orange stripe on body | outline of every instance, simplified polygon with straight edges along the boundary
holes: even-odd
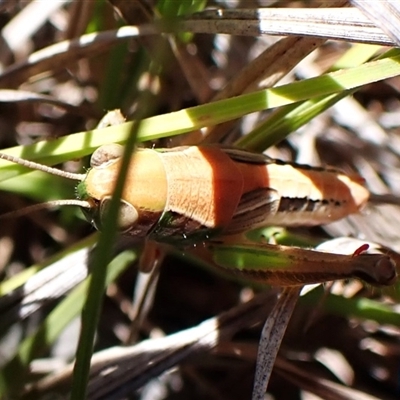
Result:
[[[168,198],[166,209],[196,220],[206,227],[217,228],[226,226],[231,220],[243,193],[243,178],[237,164],[230,157],[217,147],[198,147],[194,146],[181,150],[160,153],[166,171],[168,182]]]

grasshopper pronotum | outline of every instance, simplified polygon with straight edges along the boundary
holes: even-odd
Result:
[[[168,149],[138,149],[132,158],[121,200],[118,224],[122,234],[145,238],[158,242],[176,243],[181,246],[220,237],[231,237],[226,242],[232,251],[232,238],[255,227],[272,225],[291,226],[309,226],[325,224],[359,211],[368,200],[369,192],[363,185],[363,179],[357,175],[349,176],[335,169],[317,168],[274,160],[262,155],[236,149],[213,146],[191,146]],[[397,276],[394,262],[387,256],[358,254],[354,257],[293,248],[254,244],[240,249],[242,259],[239,266],[217,258],[225,248],[220,246],[216,257],[211,256],[213,263],[234,273],[246,274],[254,279],[280,285],[297,285],[353,277],[358,277],[377,285],[391,285]],[[77,188],[78,200],[59,200],[55,204],[73,204],[81,206],[89,220],[100,230],[118,175],[123,148],[115,143],[98,148],[91,157],[91,169],[85,174],[72,174],[0,153],[0,158],[54,174],[80,181]],[[284,266],[283,270],[252,265],[254,258],[247,258],[248,254],[262,247],[269,253],[281,253]]]

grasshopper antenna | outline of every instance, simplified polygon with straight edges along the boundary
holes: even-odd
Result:
[[[89,201],[73,199],[67,199],[63,200],[57,200],[46,202],[25,207],[21,209],[8,212],[0,215],[0,220],[15,218],[27,215],[40,210],[47,209],[54,207],[61,206],[77,206],[85,208],[92,208],[93,206]]]
[[[69,205],[82,207],[85,208],[92,208],[93,204],[89,201],[74,199],[66,199],[64,200],[56,200],[30,206],[26,207],[22,209],[13,211],[0,215],[0,220],[19,217],[44,209],[47,209],[53,207]],[[54,168],[41,164],[3,153],[0,153],[0,158],[23,166],[31,169],[38,170],[54,175],[77,181],[83,181],[86,176],[85,174],[81,174],[68,172]]]
[[[31,161],[30,161],[4,153],[0,153],[0,158],[23,166],[32,169],[38,170],[54,175],[63,177],[72,180],[83,181],[87,174],[81,174],[64,171]]]

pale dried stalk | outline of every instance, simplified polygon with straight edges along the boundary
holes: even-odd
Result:
[[[391,46],[395,45],[394,41],[357,8],[317,8],[313,9],[301,8],[261,8],[252,10],[216,10],[200,13],[181,24],[182,29],[197,33],[224,33],[234,35],[254,36],[269,35],[285,36],[290,35],[309,36],[327,39],[344,40],[348,41]]]
[[[394,42],[398,46],[400,46],[400,2],[397,0],[383,0],[377,1],[355,0],[350,1],[359,8],[364,14],[387,34]]]
[[[278,351],[285,332],[298,298],[302,287],[288,287],[283,289],[278,301],[274,307],[265,324],[262,331],[258,349],[256,369],[254,385],[253,389],[252,400],[264,400],[269,380],[273,369]]]

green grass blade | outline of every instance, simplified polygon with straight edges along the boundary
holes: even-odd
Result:
[[[138,130],[138,141],[146,141],[164,138],[185,133],[207,126],[215,125],[232,119],[239,118],[249,113],[287,105],[317,97],[330,95],[355,88],[376,81],[400,75],[400,57],[396,51],[395,56],[367,63],[357,67],[338,71],[314,78],[223,100],[170,113],[143,119]],[[132,127],[132,121],[121,125],[73,134],[50,142],[46,141],[27,146],[20,146],[4,150],[8,154],[48,164],[60,163],[72,158],[82,157],[92,152],[101,145],[112,142],[119,143],[125,143]],[[22,167],[13,165],[2,160],[0,164],[1,173],[0,180],[6,180],[27,170]]]
[[[90,278],[87,299],[82,314],[82,325],[73,376],[73,381],[71,398],[84,400],[86,397],[86,389],[90,368],[90,362],[93,350],[94,337],[100,313],[100,308],[102,297],[104,293],[106,280],[106,269],[112,254],[112,249],[117,233],[117,224],[120,199],[123,191],[125,178],[127,174],[130,160],[135,144],[136,132],[134,130],[126,144],[118,180],[112,198],[107,217],[104,223],[104,228],[100,235],[98,244],[94,253],[92,262],[90,264],[92,269],[92,273]],[[136,124],[136,131],[138,126],[141,124]]]
[[[330,313],[346,317],[350,317],[350,316],[368,320],[373,320],[380,324],[388,324],[400,327],[400,314],[391,307],[380,302],[365,298],[347,298],[331,294],[325,298],[324,296],[322,287],[310,292],[305,296],[303,301],[310,305],[313,308],[320,302],[322,297],[325,299],[322,305],[323,309]]]

